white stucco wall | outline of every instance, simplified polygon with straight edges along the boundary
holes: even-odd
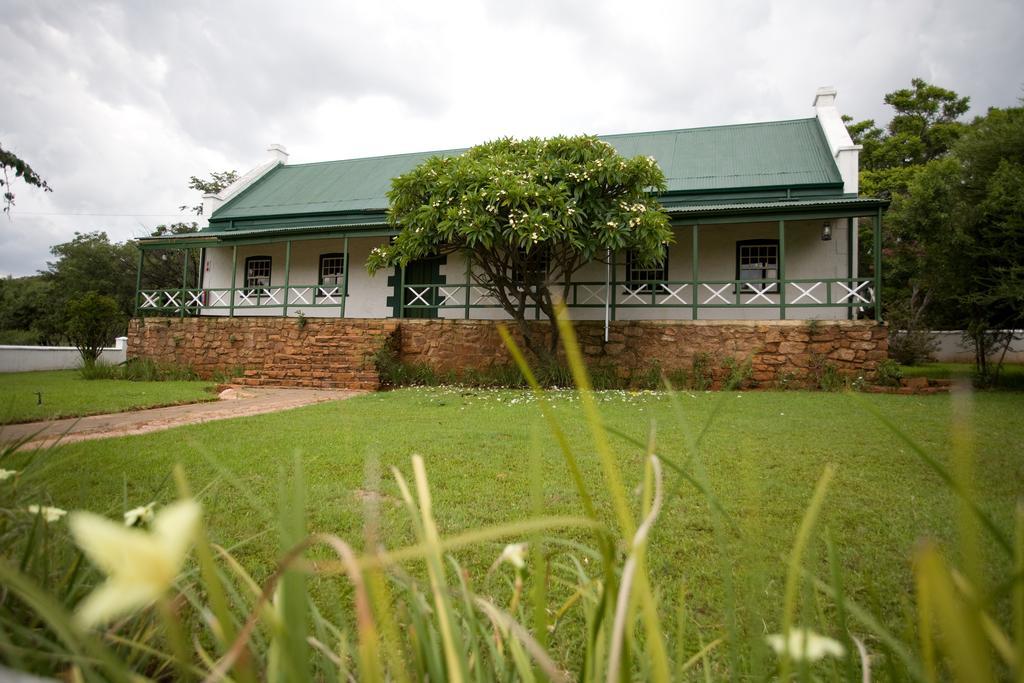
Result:
[[[81,353],[74,347],[14,346],[0,346],[0,373],[71,369],[82,367]],[[113,348],[105,348],[98,359],[98,363],[112,365],[122,363],[126,361],[127,337],[118,337]]]
[[[847,278],[847,220],[832,220],[833,239],[821,241],[822,221],[790,221],[785,226],[786,278]],[[733,280],[736,275],[736,241],[754,239],[777,239],[779,227],[774,223],[706,225],[699,227],[699,280]],[[385,243],[386,238],[349,238],[349,285],[345,316],[353,318],[380,318],[392,315],[386,299],[393,293],[387,282],[390,271],[381,271],[371,277],[364,268],[371,249]],[[307,302],[317,281],[320,254],[343,252],[343,239],[292,241],[290,287],[311,287],[305,295]],[[272,262],[270,290],[281,288],[285,281],[285,243],[246,246],[238,247],[236,286],[244,286],[246,257],[271,256]],[[668,249],[668,279],[680,281],[692,279],[692,238],[690,226],[676,228],[676,240]],[[231,284],[231,248],[206,249],[203,279],[205,289],[228,288]],[[777,319],[778,309],[730,307],[700,309],[700,319]],[[691,319],[691,308],[635,308],[618,305],[616,319]],[[604,301],[605,263],[594,262],[585,266],[573,277],[576,283],[590,283],[596,294],[591,302]],[[330,300],[330,307],[301,305],[297,298],[302,292],[292,291],[287,314],[334,318],[340,314],[340,301]],[[848,310],[843,307],[824,308],[787,308],[788,319],[846,319]],[[466,281],[466,262],[461,255],[451,254],[439,270],[449,284]],[[282,316],[283,305],[253,308],[236,301],[235,315]],[[459,307],[439,310],[440,317],[463,318],[464,288],[448,290]],[[575,319],[604,319],[604,306],[571,309]],[[501,308],[471,308],[471,317],[481,319],[502,319],[507,317]],[[620,281],[626,279],[625,254],[618,254],[615,277]],[[635,302],[621,286],[615,295],[618,303]],[[688,305],[694,298],[689,286],[678,293]],[[800,292],[790,284],[786,293],[788,303],[796,299]],[[701,304],[711,298],[710,291],[702,287],[698,291]],[[203,311],[209,315],[228,315],[228,309]],[[470,298],[474,304],[483,293],[475,287]],[[814,295],[824,301],[823,287],[817,288]],[[732,301],[734,296],[730,287],[722,293]],[[771,294],[768,299],[777,304],[778,294]],[[580,288],[580,301],[588,295]],[[207,293],[207,301],[213,301],[213,294]],[[278,293],[278,300],[283,301],[283,293]]]
[[[345,315],[351,318],[382,318],[391,315],[385,301],[390,292],[387,286],[387,272],[382,271],[371,277],[364,268],[371,249],[385,243],[386,238],[354,238],[349,240],[349,279]],[[318,282],[320,254],[344,252],[344,243],[342,239],[292,241],[289,287],[310,287],[310,292],[292,291],[287,315],[294,316],[300,312],[309,317],[339,317],[341,308],[339,299],[318,299],[330,306],[303,306],[297,296],[304,296],[306,301],[312,301],[312,290]],[[255,256],[271,256],[271,289],[283,286],[285,281],[285,243],[246,245],[238,247],[237,260],[236,287],[245,286],[245,258]],[[232,279],[231,274],[232,252],[230,248],[206,249],[203,278],[203,288],[230,288]],[[284,306],[249,307],[236,301],[235,315],[254,316],[281,316]],[[204,310],[206,315],[228,315],[228,309]]]

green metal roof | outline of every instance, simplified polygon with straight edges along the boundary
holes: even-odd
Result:
[[[841,194],[842,180],[816,118],[796,120],[601,136],[625,156],[654,156],[667,178],[667,194],[725,192],[747,189],[818,187],[834,187],[836,194]],[[210,232],[222,232],[226,221],[269,217],[385,211],[392,178],[410,170],[430,156],[458,154],[465,150],[441,151],[278,166],[212,214]]]
[[[676,216],[727,213],[738,213],[767,210],[776,211],[787,210],[845,208],[854,209],[861,209],[873,211],[877,208],[887,206],[886,202],[875,198],[847,196],[792,200],[733,202],[724,203],[718,202],[695,203],[675,202],[663,202],[663,208],[670,214]]]

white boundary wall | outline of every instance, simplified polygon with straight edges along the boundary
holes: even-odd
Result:
[[[81,356],[77,348],[71,347],[22,346],[0,346],[0,373],[70,369],[82,367]],[[99,359],[100,363],[113,365],[126,362],[127,337],[117,337],[114,348],[104,348]]]
[[[934,331],[931,336],[939,345],[932,355],[938,362],[951,362],[974,363],[974,354],[972,348],[963,342],[963,331]],[[1015,338],[1005,356],[1005,362],[1014,363],[1024,363],[1024,330],[1015,330]],[[993,360],[998,359],[993,356]]]

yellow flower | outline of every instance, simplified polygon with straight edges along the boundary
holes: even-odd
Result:
[[[0,468],[0,481],[3,481],[12,477],[16,475],[17,471],[13,470],[9,470]]]
[[[781,634],[774,634],[766,636],[767,642],[777,654],[781,655],[788,652],[788,656],[793,659],[799,661],[805,660],[813,662],[828,656],[833,656],[839,658],[845,657],[845,649],[841,643],[828,637],[819,634],[809,629],[795,628],[790,631],[788,640]]]
[[[107,581],[91,593],[78,607],[76,618],[84,628],[105,622],[153,602],[169,589],[180,572],[198,530],[201,509],[198,503],[187,499],[167,506],[154,516],[151,532],[125,527],[100,516],[86,512],[75,512],[70,519],[70,528],[75,541],[93,563],[107,575]]]
[[[64,510],[56,507],[33,505],[29,505],[27,509],[30,514],[37,515],[41,515],[46,522],[51,523],[58,521],[68,513]]]
[[[131,527],[135,526],[140,522],[148,524],[153,521],[154,515],[154,510],[155,502],[151,502],[150,504],[132,509],[124,513],[124,519],[125,525]]]

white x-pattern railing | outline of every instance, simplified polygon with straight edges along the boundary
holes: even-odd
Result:
[[[782,282],[770,280],[666,281],[644,283],[628,282],[574,282],[569,307],[674,308],[725,308],[818,307],[863,308],[876,302],[871,278],[803,278]],[[138,300],[139,311],[196,313],[202,310],[214,311],[277,308],[284,314],[291,307],[338,307],[340,312],[346,296],[338,285],[292,285],[279,287],[140,290]],[[478,284],[405,284],[403,306],[412,309],[464,309],[468,318],[472,309],[501,307],[494,294]]]

